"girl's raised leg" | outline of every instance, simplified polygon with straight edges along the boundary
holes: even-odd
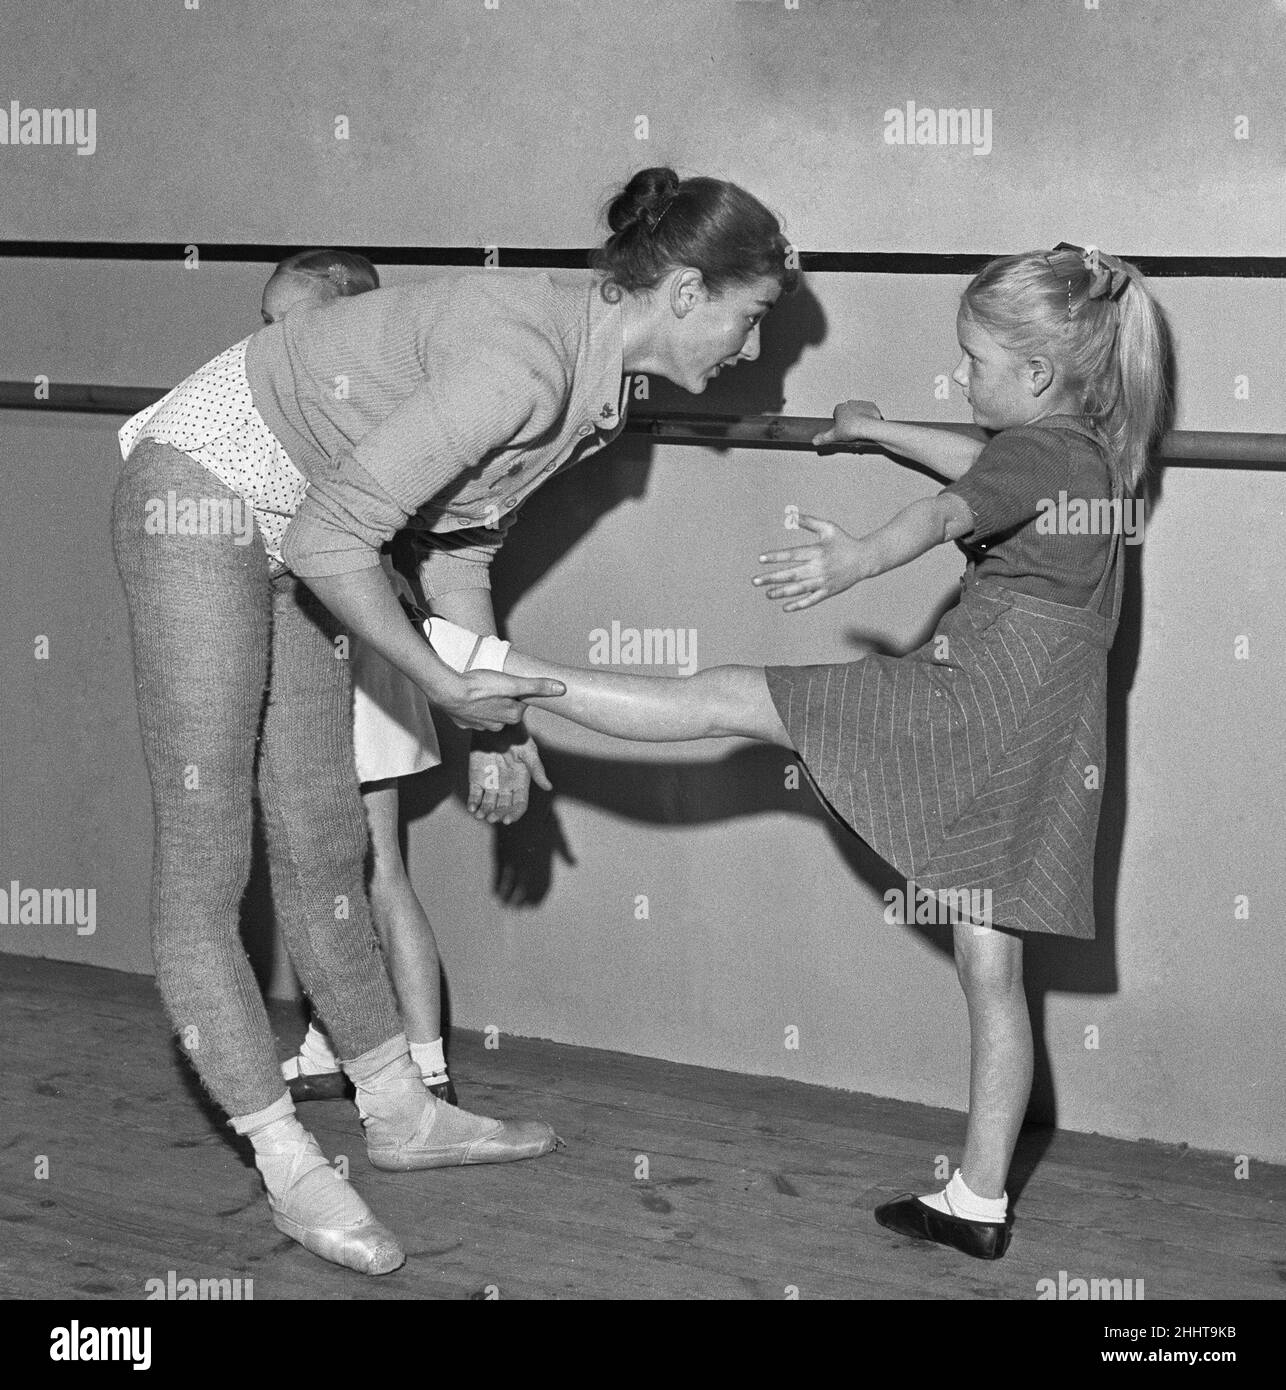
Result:
[[[720,666],[686,677],[635,676],[556,665],[511,648],[503,668],[508,675],[550,677],[566,684],[566,694],[558,698],[530,700],[532,706],[547,708],[576,724],[621,738],[639,741],[681,741],[710,738],[745,737],[789,747],[793,746],[769,693],[763,668],[746,666]]]

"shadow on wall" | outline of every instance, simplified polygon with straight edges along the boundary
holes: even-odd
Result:
[[[515,605],[605,517],[624,502],[645,497],[655,443],[643,435],[623,434],[608,449],[562,474],[531,496],[492,569],[493,603],[502,635]],[[649,400],[631,400],[630,410],[746,415],[779,412],[785,400],[785,379],[809,346],[823,342],[826,330],[825,313],[812,290],[803,282],[792,295],[783,296],[766,320],[758,359],[721,374],[699,398],[659,378],[648,378]]]
[[[804,277],[793,293],[781,296],[762,324],[760,355],[754,362],[740,362],[734,370],[721,372],[698,398],[660,378],[650,380],[651,397],[643,408],[650,410],[714,414],[749,415],[781,413],[786,400],[785,385],[787,374],[796,367],[806,348],[820,345],[826,338],[827,320],[821,304]]]

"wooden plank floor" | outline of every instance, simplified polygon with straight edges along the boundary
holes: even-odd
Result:
[[[956,1113],[809,1086],[516,1038],[487,1051],[476,1034],[455,1038],[452,1068],[466,1106],[484,1113],[547,1118],[567,1143],[558,1154],[522,1164],[397,1175],[377,1172],[365,1160],[356,1111],[344,1102],[311,1103],[300,1110],[329,1155],[347,1154],[355,1183],[408,1249],[408,1263],[395,1275],[371,1280],[328,1265],[274,1231],[250,1156],[204,1102],[174,1049],[152,980],[109,970],[0,956],[0,1297],[136,1299],[156,1277],[253,1279],[253,1299],[485,1298],[491,1286],[501,1298],[783,1299],[792,1285],[803,1299],[1034,1299],[1043,1277],[1143,1279],[1146,1299],[1280,1299],[1286,1291],[1286,1169],[1253,1163],[1250,1180],[1236,1181],[1229,1156],[1045,1130],[1025,1133],[1015,1170],[1022,1187],[1014,1245],[1006,1259],[992,1265],[896,1237],[875,1225],[870,1209],[902,1189],[924,1189],[933,1154],[960,1149],[964,1118]],[[276,1013],[283,1055],[303,1029],[295,1010]],[[48,1157],[49,1178],[34,1178],[38,1154]],[[646,1181],[634,1176],[640,1155],[649,1161]]]

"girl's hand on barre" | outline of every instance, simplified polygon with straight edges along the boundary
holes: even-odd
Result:
[[[446,693],[426,691],[431,701],[444,711],[459,728],[497,732],[505,726],[520,723],[526,711],[523,700],[553,698],[566,694],[566,687],[561,682],[546,678],[520,678],[489,670],[474,670],[458,676]]]
[[[819,449],[830,444],[872,439],[871,422],[883,422],[883,415],[871,401],[851,400],[836,406],[833,416],[834,422],[833,427],[813,437],[812,444]]]
[[[842,592],[860,580],[876,572],[866,543],[850,535],[832,522],[801,514],[799,524],[819,537],[817,543],[759,555],[759,563],[786,567],[755,577],[752,581],[755,586],[767,586],[766,595],[771,600],[788,600],[783,611],[790,612],[808,608]]]

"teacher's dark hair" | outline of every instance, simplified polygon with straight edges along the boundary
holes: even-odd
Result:
[[[677,266],[699,269],[709,292],[717,296],[730,286],[765,278],[776,279],[786,293],[795,289],[799,272],[791,266],[791,248],[776,217],[757,199],[734,183],[707,177],[681,178],[669,167],[639,170],[606,208],[606,222],[612,233],[593,258],[594,267],[604,275],[602,294],[611,302],[623,293],[653,288]]]

